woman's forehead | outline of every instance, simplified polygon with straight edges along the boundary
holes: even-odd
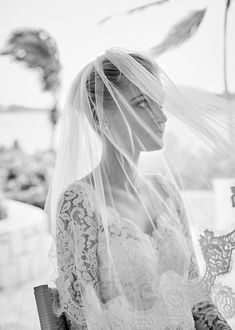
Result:
[[[132,100],[133,99],[139,96],[147,94],[143,91],[143,90],[133,83],[128,80],[128,79],[124,77],[121,82],[120,87],[121,85],[120,90],[125,99],[131,102]],[[158,94],[155,95],[159,101],[163,103],[164,101],[164,93],[163,89],[160,84],[160,82],[159,80],[158,90]],[[160,90],[161,92],[160,94],[159,92]]]

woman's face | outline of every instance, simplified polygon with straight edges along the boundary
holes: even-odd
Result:
[[[142,151],[152,151],[161,149],[164,144],[163,140],[165,125],[167,118],[162,110],[163,96],[161,98],[158,103],[154,101],[140,92],[139,88],[124,78],[122,84],[121,93],[126,102],[126,105],[123,101],[123,106],[120,106],[121,110],[118,107],[113,101],[107,101],[105,108],[105,114],[108,124],[109,130],[111,135],[121,148],[126,148],[124,149],[133,155]]]

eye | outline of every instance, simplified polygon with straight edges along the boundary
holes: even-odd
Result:
[[[149,104],[147,100],[146,99],[142,99],[137,105],[142,108],[145,108],[149,106]]]

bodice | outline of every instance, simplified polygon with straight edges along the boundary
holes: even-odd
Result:
[[[66,212],[60,212],[57,233],[57,249],[60,271],[60,275],[57,280],[57,288],[60,288],[61,304],[67,311],[67,316],[71,321],[71,329],[78,329],[77,324],[86,318],[89,322],[89,329],[104,330],[112,329],[119,330],[155,329],[170,330],[181,329],[185,330],[195,329],[187,290],[191,253],[178,216],[174,201],[170,196],[165,202],[163,209],[156,215],[155,228],[151,235],[143,232],[132,220],[123,217],[113,208],[107,207],[108,226],[105,230],[98,216],[94,222],[95,206],[92,186],[84,182],[76,182],[72,184],[73,194],[69,195],[70,204],[64,205],[62,200],[58,208],[63,207]],[[77,244],[73,245],[70,238],[75,238]],[[73,306],[69,314],[68,305]],[[109,263],[111,255],[113,263]],[[69,221],[76,218],[75,222]],[[77,265],[74,268],[73,262]]]

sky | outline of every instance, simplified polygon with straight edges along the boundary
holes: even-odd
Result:
[[[108,48],[118,46],[131,49],[146,50],[159,43],[172,25],[194,9],[202,8],[208,4],[206,16],[195,36],[189,41],[180,47],[161,56],[157,60],[159,64],[175,82],[203,88],[218,93],[223,92],[223,54],[222,50],[224,9],[225,1],[221,0],[172,0],[166,5],[153,7],[129,16],[121,14],[102,25],[98,25],[99,20],[110,15],[124,12],[128,9],[151,2],[146,0],[84,0],[42,0],[38,1],[32,0],[0,0],[0,49],[3,47],[11,32],[17,28],[29,27],[34,28],[43,28],[54,37],[57,43],[63,68],[61,75],[62,84],[60,100],[60,104],[63,105],[70,83],[83,66],[101,54]],[[29,70],[19,63],[15,63],[6,57],[0,57],[0,104],[6,105],[15,104],[37,107],[46,107],[50,105],[52,100],[50,95],[42,91],[38,74],[34,71]],[[235,26],[235,0],[231,6],[230,14],[228,18],[228,55],[229,89],[235,92],[235,42],[234,38]]]

